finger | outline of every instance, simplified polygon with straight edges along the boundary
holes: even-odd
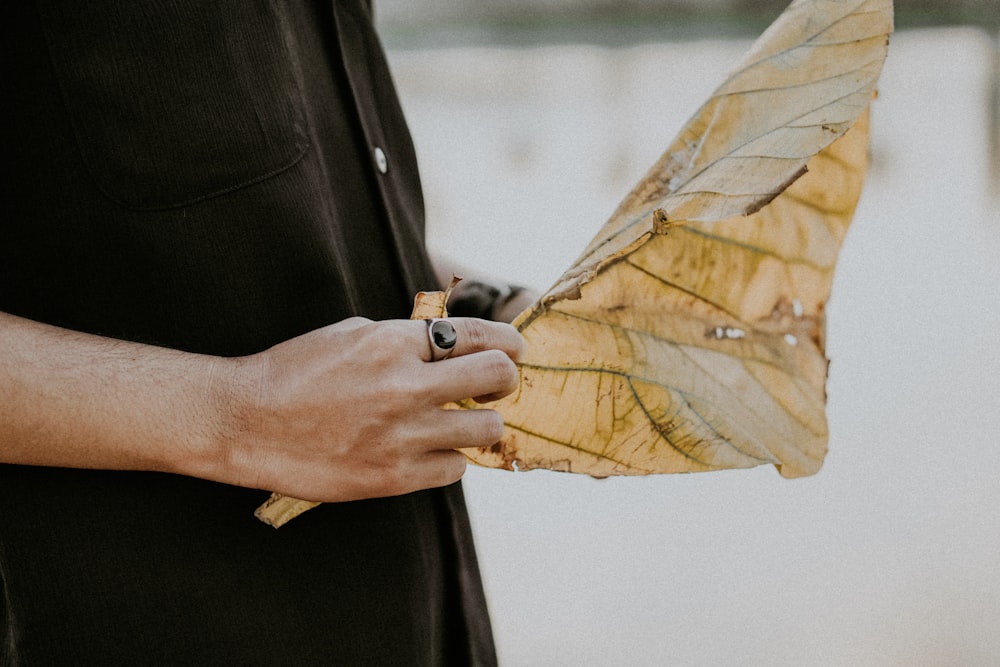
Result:
[[[391,468],[375,468],[351,481],[358,482],[357,489],[348,489],[347,497],[380,497],[395,496],[431,488],[446,486],[460,480],[466,469],[468,459],[461,453],[452,449],[430,451],[411,457]],[[345,490],[342,483],[337,491]],[[332,500],[340,500],[335,496]]]
[[[495,400],[513,392],[519,386],[519,372],[516,365],[507,354],[499,350],[488,350],[448,359],[422,366],[421,372],[425,375],[427,398],[431,403],[436,405],[475,397],[482,402],[488,400]]]
[[[457,336],[454,348],[452,348],[449,358],[455,358],[488,350],[498,350],[514,361],[521,357],[525,348],[524,339],[518,331],[508,324],[472,318],[447,318],[454,327]],[[421,358],[425,361],[431,361],[431,340],[428,334],[428,322],[421,321],[419,326],[424,348],[421,353]]]
[[[427,453],[416,460],[408,463],[405,470],[397,471],[397,476],[383,495],[398,495],[426,489],[446,486],[459,481],[466,471],[468,459],[462,454],[453,450],[441,450]]]
[[[447,486],[460,480],[466,471],[468,459],[462,453],[452,450],[431,452],[422,462],[427,470],[426,478],[429,487],[436,487]]]
[[[504,423],[501,415],[495,411],[487,409],[466,410],[448,409],[441,409],[436,416],[436,427],[433,440],[426,444],[427,450],[448,450],[472,447],[488,447],[499,441],[503,437]]]

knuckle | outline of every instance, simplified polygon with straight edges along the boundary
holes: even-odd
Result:
[[[413,340],[413,325],[407,320],[390,320],[375,323],[373,330],[376,336],[375,343],[388,354],[396,355],[409,350]]]
[[[392,496],[404,493],[409,490],[407,475],[405,475],[401,466],[396,466],[385,471],[380,491],[380,496],[385,497]]]
[[[473,350],[480,350],[488,348],[490,338],[486,321],[477,319],[472,318],[464,320],[463,335],[467,338],[469,347]]]
[[[456,482],[462,478],[467,468],[467,460],[465,456],[457,452],[450,457],[449,465],[444,468],[444,486]]]
[[[492,444],[498,441],[502,438],[504,430],[504,422],[502,417],[498,412],[490,410],[488,413],[489,419],[487,419],[484,435],[487,441],[486,444]]]
[[[401,459],[383,462],[380,466],[372,485],[373,495],[377,497],[386,497],[400,494],[409,490],[408,481],[407,467]]]
[[[412,374],[398,373],[394,373],[384,379],[380,387],[379,396],[388,406],[393,406],[401,404],[408,404],[413,396],[417,393],[417,383]]]
[[[490,353],[487,358],[485,371],[493,381],[497,391],[509,392],[514,390],[518,383],[518,371],[516,365],[505,354],[495,351]]]
[[[504,422],[502,417],[497,411],[486,409],[479,409],[474,413],[478,419],[476,431],[472,441],[471,446],[481,447],[492,445],[502,438],[504,430]]]
[[[367,325],[372,323],[371,319],[360,316],[353,316],[348,318],[347,318],[341,322],[341,327],[358,327]]]
[[[386,359],[392,359],[409,350],[414,338],[412,322],[405,320],[389,320],[377,321],[363,320],[367,323],[353,332],[353,336],[364,350],[366,357],[380,357]]]

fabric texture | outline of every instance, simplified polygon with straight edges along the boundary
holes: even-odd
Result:
[[[206,354],[242,356],[356,314],[376,319],[408,317],[415,291],[434,288],[434,276],[423,246],[423,209],[416,159],[366,1],[314,2],[160,0],[156,2],[41,0],[12,6],[3,25],[4,146],[3,216],[0,220],[0,310],[71,329]],[[0,665],[120,664],[367,665],[495,664],[486,606],[460,484],[387,499],[321,505],[276,532],[251,516],[268,494],[174,475],[0,465]]]

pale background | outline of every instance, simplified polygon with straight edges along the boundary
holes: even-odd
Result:
[[[837,271],[828,324],[830,454],[817,477],[785,481],[770,466],[749,471],[602,480],[544,472],[515,473],[469,469],[466,487],[502,665],[1000,665],[1000,205],[1000,166],[996,146],[997,37],[982,28],[950,27],[896,32],[874,109],[873,168]],[[388,29],[389,54],[417,147],[426,190],[431,244],[513,280],[544,289],[571,262],[619,201],[746,49],[746,39],[658,41],[639,25],[642,41],[629,44],[627,27],[614,40],[533,37],[522,47],[467,26],[447,39],[422,38]]]

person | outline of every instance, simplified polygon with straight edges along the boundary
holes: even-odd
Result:
[[[435,361],[425,322],[407,320],[415,292],[439,287],[423,241],[423,212],[416,158],[366,0],[299,2],[170,0],[162,3],[40,1],[12,5],[4,23],[4,207],[0,236],[0,665],[220,664],[487,665],[497,662],[461,482],[466,463],[458,447],[489,445],[499,438],[503,420],[492,410],[442,410],[445,402],[472,397],[484,403],[514,390],[523,340],[510,325],[455,316],[456,345],[448,358]],[[255,519],[252,512],[273,491],[325,503],[276,531]],[[482,316],[495,292],[471,289],[466,296]]]

